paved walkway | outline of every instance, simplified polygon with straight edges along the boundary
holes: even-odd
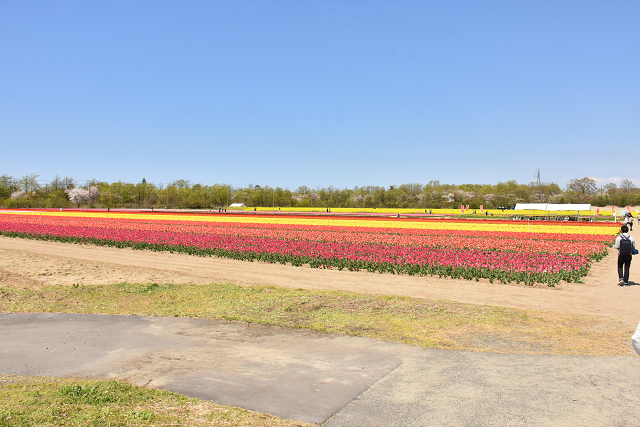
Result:
[[[171,390],[191,396],[296,420],[336,427],[369,426],[640,426],[640,357],[607,357],[535,356],[429,350],[372,340],[235,323],[193,319],[65,314],[0,314],[0,374],[9,374],[126,379],[136,384]]]

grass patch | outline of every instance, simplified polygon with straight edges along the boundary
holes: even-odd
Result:
[[[0,312],[47,312],[113,314],[188,317],[228,320],[365,337],[431,348],[511,353],[548,354],[611,355],[629,354],[629,331],[622,323],[599,317],[527,310],[400,297],[365,295],[345,292],[259,287],[242,287],[229,284],[191,285],[120,283],[109,285],[48,286],[36,289],[21,289],[10,287],[0,287]]]
[[[0,376],[0,426],[96,426],[247,426],[252,427],[265,426],[282,427],[310,425],[304,423],[282,419],[229,406],[223,406],[190,398],[171,392],[149,389],[114,380],[82,380],[58,379],[43,377]]]

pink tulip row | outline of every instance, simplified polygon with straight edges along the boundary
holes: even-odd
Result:
[[[241,238],[262,237],[280,240],[359,244],[363,245],[410,246],[488,251],[549,253],[581,255],[598,260],[607,254],[612,241],[611,236],[585,235],[568,235],[533,233],[493,232],[479,232],[456,230],[390,229],[375,228],[318,226],[279,224],[233,223],[156,221],[129,219],[52,217],[23,216],[16,215],[2,218],[7,222],[98,228],[110,230],[130,230],[170,232],[226,236],[233,236]]]
[[[56,236],[77,241],[90,240],[96,243],[121,242],[142,243],[155,247],[174,248],[187,247],[243,253],[274,254],[306,260],[314,259],[337,263],[332,260],[344,260],[357,262],[349,265],[366,265],[372,263],[396,265],[419,266],[437,265],[457,269],[461,269],[531,273],[539,274],[568,272],[576,276],[585,273],[589,266],[589,260],[585,256],[537,253],[533,252],[510,252],[462,249],[458,247],[438,247],[394,245],[348,242],[274,239],[265,237],[191,233],[181,232],[48,225],[32,224],[0,221],[0,230],[6,235]],[[328,265],[324,261],[322,267]]]

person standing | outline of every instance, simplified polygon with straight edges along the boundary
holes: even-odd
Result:
[[[621,232],[616,239],[615,244],[615,248],[618,249],[618,273],[619,279],[618,286],[628,286],[629,276],[629,270],[632,256],[632,252],[635,247],[635,241],[633,237],[628,234],[629,229],[625,224],[621,228]]]

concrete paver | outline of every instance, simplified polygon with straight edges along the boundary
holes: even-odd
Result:
[[[0,373],[47,376],[126,379],[136,384],[175,391],[190,396],[331,427],[384,426],[640,426],[640,358],[628,356],[609,357],[537,356],[463,352],[426,349],[366,339],[252,325],[198,319],[66,314],[2,314],[0,320]]]
[[[391,349],[401,346],[378,341],[237,323],[197,319],[67,314],[2,314],[0,318],[0,373],[68,377],[125,379],[135,384],[170,390],[190,396],[306,422],[321,423],[401,363],[401,358]]]
[[[403,355],[403,364],[378,382],[325,423],[324,427],[427,426],[636,426],[640,426],[640,389],[640,358],[625,357],[539,356],[412,349]]]

